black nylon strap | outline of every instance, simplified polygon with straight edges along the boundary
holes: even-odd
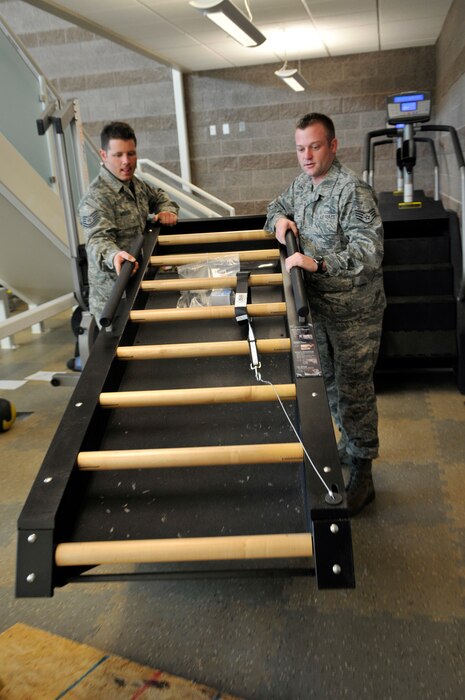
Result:
[[[235,302],[235,315],[236,321],[239,325],[243,325],[247,324],[247,338],[249,346],[249,351],[251,363],[250,367],[257,373],[261,365],[259,361],[258,352],[251,319],[249,318],[247,310],[247,305],[250,296],[249,283],[249,272],[241,271],[237,273],[237,280]]]
[[[242,325],[248,322],[247,305],[249,298],[249,272],[239,271],[236,276],[237,280],[235,299],[235,319],[238,324]]]

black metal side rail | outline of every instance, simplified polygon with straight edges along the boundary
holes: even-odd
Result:
[[[101,415],[97,409],[99,396],[106,385],[117,386],[121,378],[121,368],[111,362],[122,339],[129,344],[134,336],[134,330],[125,326],[125,319],[120,317],[108,332],[100,332],[91,351],[92,361],[86,364],[59,425],[18,519],[16,595],[20,597],[36,597],[51,596],[57,581],[55,558],[55,549],[59,536],[58,531],[62,522],[67,522],[67,512],[74,512],[72,504],[82,489],[76,478],[76,459],[87,438],[90,443],[94,442],[92,435],[105,430],[105,414]],[[150,254],[153,250],[158,230],[150,230],[144,237],[139,270],[131,280],[126,290],[128,309],[134,304],[140,283],[147,268]]]

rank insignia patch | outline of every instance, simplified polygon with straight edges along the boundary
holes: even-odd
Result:
[[[100,212],[96,211],[89,215],[85,215],[81,217],[81,225],[85,228],[92,228],[97,224],[100,219]]]
[[[367,225],[371,223],[376,218],[377,214],[376,210],[373,207],[370,211],[366,212],[360,209],[355,209],[355,215],[358,220]]]

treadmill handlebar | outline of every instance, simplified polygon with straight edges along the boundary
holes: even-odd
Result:
[[[134,262],[125,259],[122,264],[120,273],[115,282],[110,296],[103,310],[100,320],[100,324],[103,328],[107,328],[112,324],[115,314],[133,271],[134,267]],[[137,260],[140,254],[143,243],[143,235],[140,235],[136,240],[130,251],[131,255]]]
[[[420,131],[444,131],[449,132],[451,137],[454,150],[459,168],[465,167],[465,163],[463,154],[458,135],[456,130],[454,127],[447,125],[435,125],[423,124],[418,127]]]
[[[364,158],[364,172],[368,173],[370,169],[370,157],[371,151],[370,144],[372,139],[380,136],[384,136],[393,137],[397,136],[397,129],[393,127],[391,128],[387,128],[371,131],[367,133],[365,137]]]
[[[301,268],[293,267],[290,273],[296,309],[299,317],[306,317],[309,312],[309,308],[308,299],[305,286],[303,272]],[[285,235],[286,247],[288,257],[299,251],[298,250],[297,241],[292,231],[288,230]]]

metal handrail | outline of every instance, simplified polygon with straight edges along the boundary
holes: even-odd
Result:
[[[433,139],[426,137],[420,137],[414,136],[414,142],[422,142],[429,143],[431,147],[431,152],[434,164],[434,197],[435,201],[439,201],[439,163],[436,148]],[[375,153],[375,148],[379,146],[391,144],[394,142],[392,138],[371,142],[370,145],[370,167],[368,177],[368,184],[373,187],[374,185]],[[398,187],[400,189],[399,184]]]
[[[371,140],[378,136],[384,136],[393,137],[397,136],[397,128],[385,128],[368,132],[365,137],[364,154],[364,167],[362,177],[364,181],[368,183],[368,176],[370,167],[371,151]]]
[[[208,207],[196,201],[189,195],[184,193],[183,191],[156,177],[153,174],[137,169],[136,174],[142,179],[146,181],[154,187],[163,189],[169,196],[172,200],[177,202],[182,207],[195,215],[195,211],[199,215],[208,218],[220,217],[221,215]]]
[[[235,216],[235,208],[197,186],[191,183],[160,165],[148,159],[138,159],[138,168],[145,174],[152,175],[149,173],[145,173],[144,166],[147,166],[156,170],[178,183],[186,192],[193,192],[204,198],[208,201],[219,206],[227,211],[229,216]],[[166,189],[166,185],[164,185],[164,189]]]
[[[434,165],[434,197],[435,201],[439,201],[439,161],[437,155],[436,147],[433,139],[426,137],[414,137],[415,142],[422,142],[429,143],[431,148],[431,154],[433,159]]]

